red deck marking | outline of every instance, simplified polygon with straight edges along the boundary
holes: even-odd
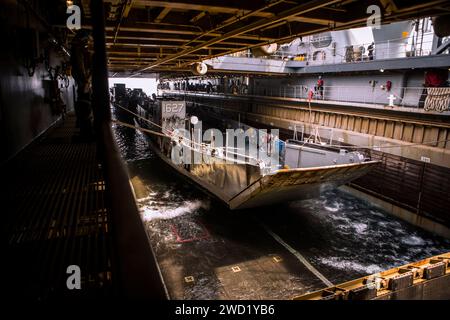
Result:
[[[207,239],[211,236],[210,235],[203,223],[201,223],[197,218],[196,221],[197,224],[203,232],[198,236],[190,238],[183,238],[180,234],[176,226],[173,224],[170,226],[173,233],[176,237],[176,242],[179,243],[187,243],[202,240]]]

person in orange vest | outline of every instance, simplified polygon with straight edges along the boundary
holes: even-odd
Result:
[[[308,92],[308,101],[311,101],[313,99],[314,95],[314,92],[311,88]]]
[[[323,99],[324,83],[323,78],[322,80],[322,76],[319,76],[317,83],[317,90],[320,97],[321,98]]]

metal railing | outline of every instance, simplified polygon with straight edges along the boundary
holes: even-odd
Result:
[[[311,88],[304,85],[289,86],[279,87],[260,86],[256,87],[253,93],[255,95],[298,99],[347,102],[378,105],[389,105],[391,99],[393,105],[398,107],[423,108],[424,103],[427,96],[427,87],[392,87],[389,91],[384,85],[376,86],[323,86],[322,90],[316,87]]]
[[[328,101],[367,104],[383,107],[389,105],[391,99],[393,107],[402,107],[420,109],[424,107],[425,100],[427,96],[427,87],[392,87],[389,91],[385,85],[367,86],[323,86],[323,91],[316,87],[311,87],[304,85],[291,85],[276,87],[259,85],[251,90],[248,94],[244,92],[238,92],[237,94],[244,95],[248,95],[274,97],[290,99],[297,99],[306,101],[310,100],[314,102],[321,101]],[[218,91],[207,92],[203,90],[191,91],[193,90],[162,90],[163,93],[177,92],[182,93],[211,94],[217,95],[232,94],[231,92],[216,92]]]
[[[255,58],[271,60],[283,60],[287,61],[291,60],[302,61],[307,65],[314,65],[335,64],[361,62],[376,60],[411,57],[427,56],[432,54],[432,49],[433,41],[424,40],[414,45],[404,38],[399,38],[375,43],[371,54],[369,50],[371,43],[363,43],[352,45],[321,48],[316,48],[312,51],[313,46],[309,43],[307,43],[308,50],[300,54],[279,50],[271,55],[255,57],[250,50],[243,51],[228,55],[226,56],[233,57]]]

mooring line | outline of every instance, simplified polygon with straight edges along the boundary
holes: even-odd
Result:
[[[308,262],[306,258],[296,250],[289,245],[284,240],[271,230],[265,225],[263,223],[259,222],[262,227],[279,243],[291,253],[310,271],[318,278],[328,287],[330,287],[334,286],[332,282],[330,281],[312,265]]]

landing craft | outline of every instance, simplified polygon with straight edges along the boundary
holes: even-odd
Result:
[[[263,149],[268,156],[250,157],[248,153],[251,143],[247,143],[245,152],[239,151],[235,147],[214,145],[211,140],[203,143],[190,139],[191,135],[180,134],[181,131],[189,133],[193,132],[191,118],[187,116],[185,100],[165,100],[160,97],[153,102],[139,105],[135,117],[139,126],[148,130],[152,147],[161,159],[171,167],[210,194],[219,199],[232,210],[256,207],[291,201],[307,199],[319,196],[323,192],[339,187],[366,174],[377,165],[379,161],[370,161],[357,151],[349,152],[306,140],[302,141],[294,140],[281,141],[269,135],[269,143],[261,143],[264,139],[259,138],[257,142],[258,156]],[[282,144],[282,153],[276,146]],[[255,130],[261,134],[262,130]],[[196,116],[191,117],[198,120]]]

